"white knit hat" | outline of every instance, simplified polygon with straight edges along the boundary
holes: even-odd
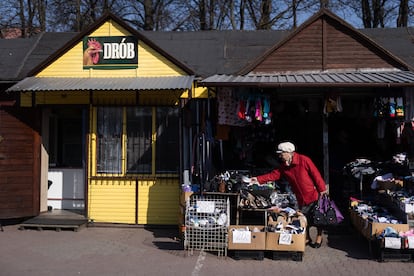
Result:
[[[295,145],[290,142],[282,142],[284,143],[280,143],[277,148],[276,152],[279,153],[286,152],[291,153],[295,151]]]

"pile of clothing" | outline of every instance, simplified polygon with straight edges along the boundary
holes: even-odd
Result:
[[[304,234],[307,226],[307,221],[306,217],[300,212],[293,209],[289,207],[285,208],[280,208],[276,207],[271,210],[268,216],[267,231],[272,232],[290,234]]]
[[[402,221],[397,218],[392,214],[385,208],[381,206],[369,204],[360,200],[353,198],[351,198],[351,209],[355,210],[362,218],[367,220],[368,221],[381,223],[398,224],[402,224]]]

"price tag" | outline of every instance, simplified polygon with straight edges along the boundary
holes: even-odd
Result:
[[[385,237],[385,248],[396,249],[401,249],[401,238],[391,237]]]
[[[251,236],[252,232],[250,231],[243,230],[239,230],[235,229],[233,232],[233,236],[232,240],[234,244],[237,243],[241,243],[246,244],[251,243]]]
[[[412,202],[408,203],[405,203],[405,212],[408,213],[413,213],[414,211],[414,203],[410,203]]]
[[[414,249],[414,236],[409,236],[407,237],[408,243],[408,248],[413,249]]]
[[[292,234],[281,233],[279,237],[279,244],[286,245],[291,245],[292,241]]]
[[[215,209],[215,202],[213,201],[197,201],[196,206],[197,204],[197,213],[214,213]]]

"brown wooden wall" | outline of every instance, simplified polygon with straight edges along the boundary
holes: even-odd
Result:
[[[27,217],[39,214],[40,206],[40,140],[39,129],[40,119],[39,112],[33,109],[28,110],[22,109],[18,110],[12,107],[1,107],[0,112],[0,212],[0,219]]]
[[[316,71],[332,69],[350,69],[373,68],[391,68],[400,66],[396,62],[391,60],[384,52],[380,51],[368,40],[356,32],[328,18],[322,17],[305,27],[272,51],[251,71],[255,73],[268,73],[298,71]]]

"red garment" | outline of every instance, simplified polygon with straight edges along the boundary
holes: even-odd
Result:
[[[291,186],[300,207],[311,203],[318,200],[319,193],[326,191],[326,184],[317,168],[309,157],[298,153],[294,153],[291,165],[281,164],[280,168],[276,169],[269,173],[257,177],[258,182],[261,183],[279,180],[283,175]]]

